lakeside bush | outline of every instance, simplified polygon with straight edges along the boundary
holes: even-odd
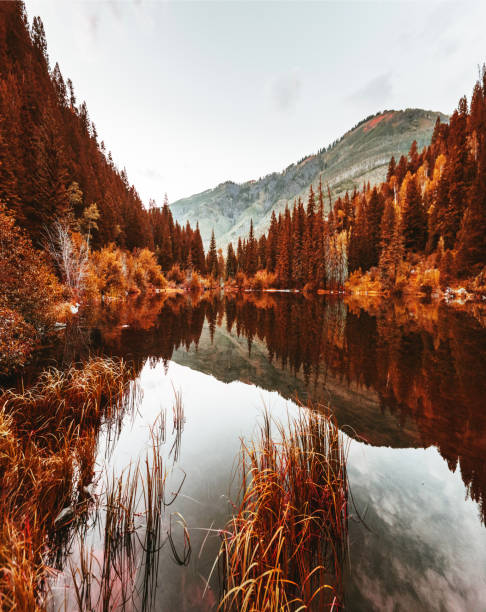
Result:
[[[277,279],[276,274],[270,272],[264,269],[257,271],[253,278],[251,279],[250,284],[251,288],[255,290],[262,290],[274,287],[276,286]]]
[[[32,325],[39,331],[45,331],[53,322],[53,305],[61,299],[62,289],[47,262],[45,254],[35,249],[26,234],[16,225],[13,215],[0,203],[0,306],[12,309],[19,313],[26,322]]]
[[[379,295],[386,293],[393,295],[424,295],[429,296],[433,293],[440,291],[442,283],[441,281],[442,273],[435,265],[434,257],[423,261],[418,258],[411,258],[406,261],[402,261],[398,267],[395,281],[392,283],[382,277],[378,268],[374,267],[364,273],[359,269],[353,272],[345,284],[345,290],[352,294],[363,295]]]
[[[178,264],[174,264],[167,274],[167,280],[176,284],[177,285],[181,285],[185,282],[186,278],[186,274],[185,273]]]
[[[103,296],[115,298],[124,297],[129,293],[136,294],[162,289],[168,284],[153,252],[145,248],[131,253],[123,250],[112,244],[99,250],[91,253],[89,258],[85,292],[87,299],[94,299]]]
[[[38,335],[34,327],[26,322],[21,315],[17,312],[8,308],[0,307],[0,376],[6,376],[14,370],[25,365],[32,352],[33,348],[38,337]]]
[[[202,291],[203,289],[203,283],[201,278],[197,272],[193,271],[191,278],[191,279],[188,286],[191,293],[198,293]]]
[[[0,203],[0,375],[7,374],[17,367],[24,365],[29,357],[35,343],[39,337],[49,331],[55,321],[55,311],[62,298],[62,288],[49,266],[45,255],[35,249],[26,234],[16,225],[14,216]]]

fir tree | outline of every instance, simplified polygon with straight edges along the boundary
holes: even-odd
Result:
[[[230,279],[235,277],[237,270],[237,262],[232,243],[231,242],[228,244],[227,251],[226,263],[225,274],[225,278]]]
[[[218,260],[214,230],[212,230],[210,244],[207,256],[206,267],[207,273],[215,279],[218,277]]]
[[[406,249],[419,252],[424,250],[427,238],[427,220],[422,200],[415,177],[411,177],[407,184],[406,195],[403,217],[403,232]]]
[[[251,218],[250,228],[246,251],[246,273],[251,276],[255,274],[258,268],[258,254],[257,245],[254,234],[253,224],[253,220]]]

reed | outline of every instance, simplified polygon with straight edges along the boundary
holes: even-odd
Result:
[[[128,466],[118,477],[106,474],[106,481],[103,487],[102,500],[96,509],[95,523],[102,525],[101,556],[95,554],[92,546],[88,551],[84,543],[84,534],[79,534],[77,543],[78,559],[76,563],[71,563],[71,578],[74,589],[74,601],[67,602],[65,609],[72,609],[75,605],[80,611],[91,610],[109,611],[114,610],[152,610],[158,582],[160,553],[165,543],[169,541],[174,560],[180,564],[188,564],[191,554],[190,535],[180,514],[178,524],[183,525],[184,546],[181,552],[177,551],[172,533],[172,521],[166,522],[165,509],[175,501],[183,485],[184,478],[177,489],[167,499],[165,490],[168,473],[163,464],[162,455],[162,446],[165,442],[165,413],[163,409],[151,428],[151,445],[144,459]],[[176,403],[180,408],[174,407],[174,416],[183,414],[181,396],[176,394]]]
[[[30,390],[18,392],[5,391],[0,394],[0,532],[0,608],[7,610],[35,610],[42,608],[46,582],[53,565],[59,568],[70,531],[69,527],[81,519],[90,502],[84,491],[93,479],[97,437],[100,425],[121,418],[125,410],[131,406],[133,395],[130,391],[131,369],[122,361],[98,359],[89,360],[82,368],[73,367],[66,371],[50,370],[44,373]]]
[[[178,391],[173,387],[174,396],[173,411],[173,428],[172,433],[174,436],[174,441],[168,456],[174,455],[174,463],[178,461],[180,453],[182,436],[183,428],[184,430],[185,418],[184,409],[182,399],[182,394],[180,390]]]
[[[342,565],[345,557],[347,537],[347,484],[345,452],[341,436],[333,418],[302,408],[297,418],[289,419],[287,426],[277,423],[277,442],[272,439],[270,416],[266,414],[257,441],[249,445],[242,444],[240,464],[242,486],[241,501],[235,514],[221,533],[222,540],[218,559],[222,585],[221,610],[256,611],[281,611],[334,609],[342,604]]]

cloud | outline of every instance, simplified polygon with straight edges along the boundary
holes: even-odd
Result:
[[[272,100],[278,110],[283,111],[291,110],[295,108],[302,92],[302,78],[298,69],[295,69],[290,72],[277,76],[273,81],[271,85],[271,94]]]
[[[94,40],[98,39],[97,38],[99,22],[99,14],[94,12],[90,12],[87,16],[88,23],[89,27],[89,29]]]
[[[166,179],[166,178],[160,171],[155,168],[151,167],[146,167],[148,168],[138,169],[138,173],[143,176],[153,181],[161,181]]]
[[[370,80],[363,86],[347,97],[345,100],[348,104],[357,105],[361,108],[367,108],[371,106],[376,107],[384,107],[386,104],[386,100],[391,97],[393,89],[391,81],[391,73],[387,72],[375,77]]]

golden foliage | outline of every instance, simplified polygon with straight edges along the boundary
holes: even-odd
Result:
[[[165,287],[167,282],[153,252],[146,248],[130,253],[111,244],[98,251],[94,251],[90,256],[88,272],[86,280],[86,297],[93,299],[101,296],[112,297],[123,297],[130,293],[134,294],[161,289]]]
[[[22,230],[16,226],[14,216],[0,203],[0,374],[7,374],[16,367],[24,365],[30,354],[38,335],[47,331],[55,321],[55,307],[61,299],[62,288],[47,264],[43,254],[34,249],[31,242]]]

